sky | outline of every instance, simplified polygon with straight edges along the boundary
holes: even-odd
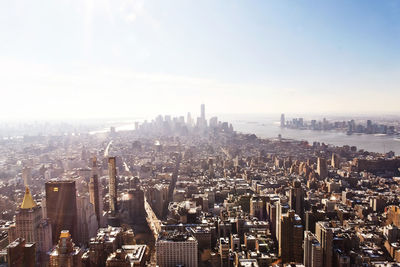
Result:
[[[100,118],[150,116],[158,114],[185,114],[190,111],[195,117],[200,111],[200,104],[205,102],[207,113],[242,114],[292,113],[383,114],[400,114],[400,1],[340,0],[309,1],[297,0],[241,0],[66,0],[50,1],[15,0],[0,2],[0,119],[83,118]]]

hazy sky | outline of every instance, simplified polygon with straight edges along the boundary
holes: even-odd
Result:
[[[262,1],[174,0],[138,0],[68,0],[46,1],[17,0],[0,2],[0,118],[6,118],[127,117],[161,113],[184,114],[189,111],[198,116],[200,103],[205,102],[209,113],[235,113],[326,112],[347,113],[400,112],[400,1],[337,0],[311,1],[291,0]]]

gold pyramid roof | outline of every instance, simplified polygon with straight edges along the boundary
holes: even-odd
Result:
[[[22,203],[20,207],[22,209],[31,209],[37,206],[36,205],[36,204],[32,197],[32,196],[28,187],[26,187],[24,198]]]

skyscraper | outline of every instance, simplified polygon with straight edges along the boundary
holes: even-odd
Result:
[[[116,214],[115,213],[117,209],[117,190],[116,171],[116,158],[114,157],[109,157],[108,160],[108,164],[109,184],[109,190],[110,210],[112,214]]]
[[[282,112],[280,120],[280,127],[284,127],[285,125],[285,116]]]
[[[46,182],[45,187],[46,195],[47,217],[51,220],[52,228],[52,236],[53,244],[55,244],[62,230],[69,230],[73,237],[75,237],[75,235],[78,240],[77,231],[77,215],[76,194],[76,190],[75,181],[69,180],[65,180],[61,181],[52,181]]]
[[[78,224],[78,233],[80,237],[80,242],[85,243],[89,242],[90,238],[95,235],[98,228],[98,224],[97,219],[94,208],[94,205],[90,203],[89,197],[86,195],[77,195],[77,202]]]
[[[71,237],[71,235],[68,230],[62,230],[59,236],[59,240],[57,246],[53,250],[50,255],[50,267],[80,267],[81,265],[82,252],[80,248],[75,246]]]
[[[317,172],[318,174],[320,179],[325,179],[328,175],[328,173],[327,162],[325,158],[322,158],[318,157],[317,162]]]
[[[282,215],[281,220],[281,233],[279,241],[279,250],[283,263],[294,262],[298,263],[302,262],[303,254],[302,244],[303,238],[303,228],[300,217],[291,209],[287,214]]]
[[[137,223],[146,223],[145,218],[146,218],[145,214],[144,197],[144,192],[140,186],[139,180],[137,177],[133,178],[132,189],[128,191],[128,197],[129,201],[128,206],[129,211],[128,211],[130,219],[131,219],[132,223],[136,224]]]
[[[201,117],[202,121],[206,121],[205,110],[205,104],[201,104]]]
[[[323,260],[322,257],[322,249],[321,245],[318,241],[314,234],[313,234],[309,231],[305,231],[304,234],[304,256],[303,263],[305,267],[322,267]]]
[[[25,241],[30,242],[36,242],[38,237],[38,226],[42,217],[41,207],[37,206],[30,193],[28,187],[26,187],[24,198],[22,203],[20,207],[16,212],[16,237],[20,237],[25,239]]]
[[[337,154],[333,153],[332,152],[331,165],[334,168],[339,168],[339,156]]]
[[[207,126],[207,122],[205,114],[205,104],[201,104],[201,112],[200,117],[197,118],[197,127],[199,127],[201,129],[205,129]]]
[[[276,223],[276,239],[279,241],[281,238],[281,219],[282,215],[286,213],[290,208],[288,204],[281,200],[275,202],[276,208],[276,219],[275,217]]]
[[[191,115],[190,111],[187,115],[187,119],[186,122],[187,126],[192,126],[193,124],[192,118]]]
[[[47,252],[51,250],[52,244],[51,227],[49,222],[47,219],[43,219],[42,212],[42,208],[36,204],[31,195],[27,186],[22,204],[16,212],[16,219],[15,226],[10,227],[9,232],[9,237],[10,241],[14,241],[18,238],[23,238],[26,242],[31,243],[36,243],[36,249],[39,253],[39,259],[41,262],[46,261],[45,257]]]
[[[318,240],[322,247],[323,255],[323,266],[326,267],[330,267],[332,266],[333,244],[333,231],[328,222],[323,222],[321,221],[316,223],[316,236]]]
[[[97,165],[97,161],[96,157],[93,157],[92,164],[92,172],[89,184],[89,193],[90,203],[93,204],[97,220],[98,226],[99,227],[103,226],[102,225],[103,207],[102,196],[100,188],[98,174]]]
[[[301,182],[298,180],[294,180],[293,183],[292,188],[291,186],[290,191],[289,200],[290,208],[295,211],[295,213],[299,215],[303,220],[304,218],[304,195],[303,190],[301,186]]]
[[[96,218],[98,226],[99,228],[101,225],[101,220],[100,215],[101,217],[100,202],[101,200],[99,194],[99,185],[98,178],[97,174],[93,174],[90,179],[89,185],[89,189],[90,203],[94,205],[95,215],[96,213]]]

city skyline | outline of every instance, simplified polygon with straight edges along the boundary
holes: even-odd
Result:
[[[78,0],[40,1],[17,0],[0,3],[0,92],[3,100],[0,106],[0,267],[175,267],[391,267],[400,266],[400,89],[400,0],[323,0],[214,1],[210,0]]]
[[[0,13],[2,37],[0,37],[0,89],[7,100],[0,108],[0,118],[30,118],[35,119],[124,117],[128,114],[152,116],[167,110],[173,114],[196,110],[199,102],[206,103],[211,113],[294,113],[298,112],[325,113],[398,113],[396,100],[400,95],[397,85],[399,81],[399,21],[400,7],[397,1],[352,1],[325,1],[321,3],[278,1],[221,3],[210,1],[177,1],[166,3],[159,1],[108,1],[94,2],[88,1],[65,1],[37,6],[26,1],[4,3]]]

